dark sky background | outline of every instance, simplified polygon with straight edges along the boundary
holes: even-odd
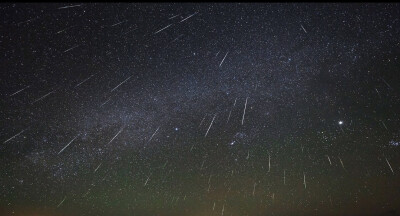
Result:
[[[400,4],[238,4],[140,3],[102,4],[88,3],[4,4],[0,5],[0,215],[146,215],[175,216],[333,215],[400,215]]]

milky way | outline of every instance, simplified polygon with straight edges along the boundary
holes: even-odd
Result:
[[[400,4],[312,4],[172,3],[168,4],[140,3],[100,4],[96,3],[54,4],[0,4],[0,108],[1,127],[0,132],[0,215],[233,215],[398,215],[400,211],[400,115],[400,58]]]

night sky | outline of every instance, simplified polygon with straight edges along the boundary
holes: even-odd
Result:
[[[311,4],[167,3],[122,3],[118,4],[80,3],[53,3],[19,4],[1,3],[0,11],[0,215],[41,215],[68,216],[89,215],[188,216],[341,215],[400,215],[400,4]]]

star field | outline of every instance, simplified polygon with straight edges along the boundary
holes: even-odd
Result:
[[[0,215],[180,215],[185,216],[216,215],[399,215],[400,209],[400,75],[400,4],[232,3],[52,3],[17,4],[2,3],[0,7],[0,160]]]

